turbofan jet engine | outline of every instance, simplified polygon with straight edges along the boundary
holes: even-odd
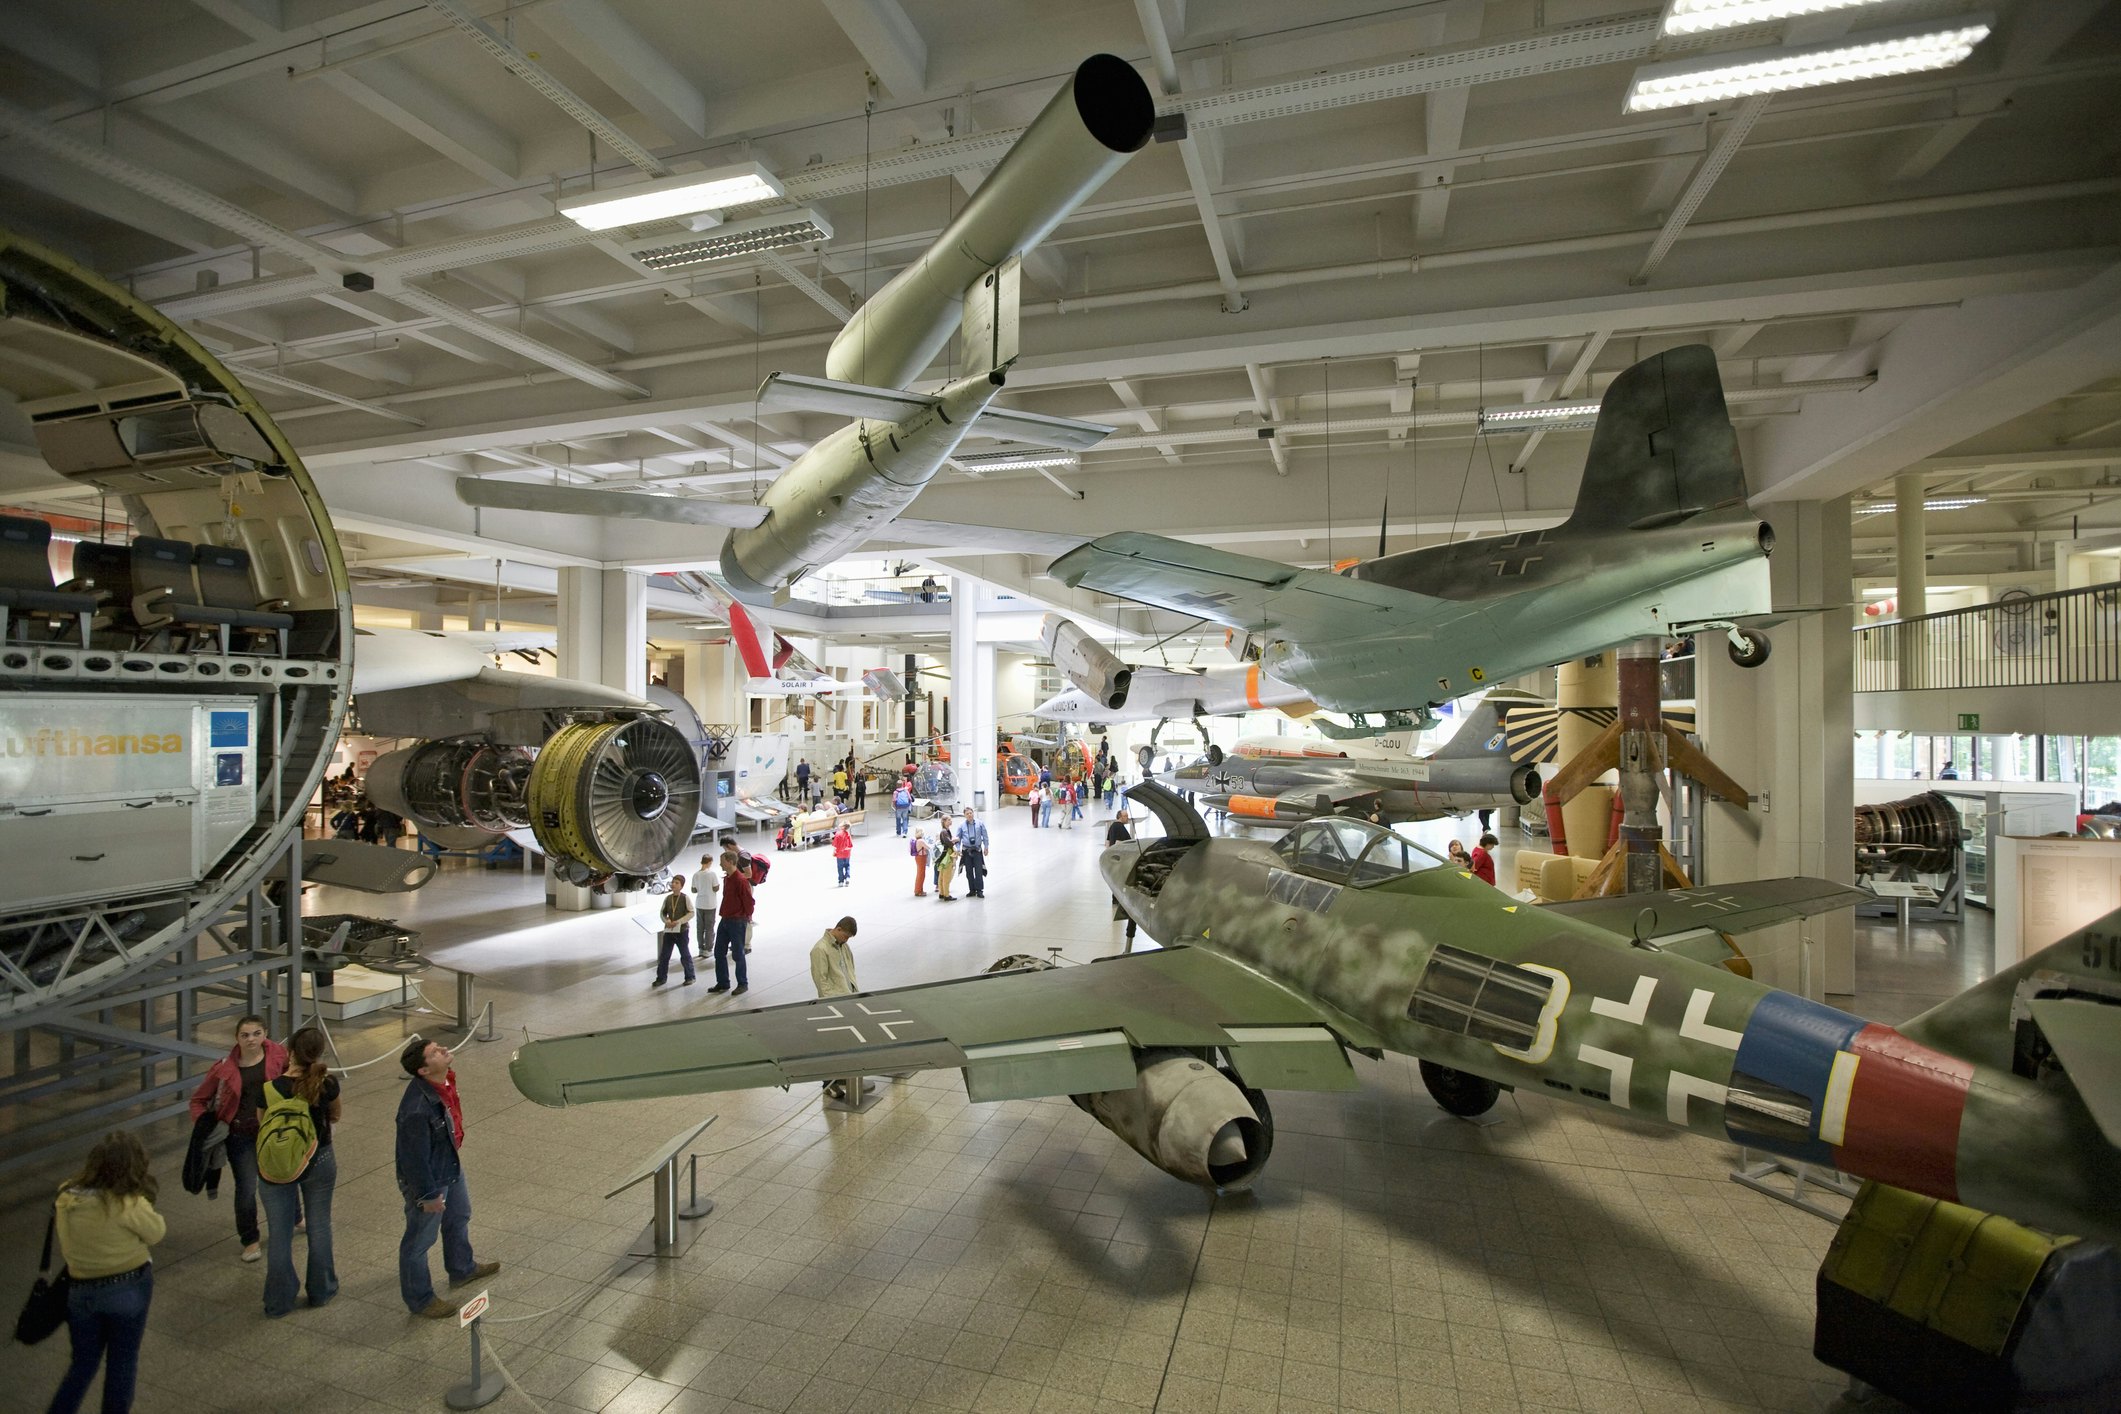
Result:
[[[700,778],[696,754],[682,733],[663,721],[644,717],[629,720],[577,722],[562,726],[535,752],[477,737],[428,741],[381,756],[371,765],[366,788],[375,802],[432,830],[467,830],[490,836],[528,827],[568,881],[581,884],[599,876],[650,877],[664,869],[691,836],[698,812]]]
[[[1135,1088],[1073,1095],[1075,1102],[1159,1169],[1181,1179],[1224,1192],[1244,1190],[1266,1163],[1272,1148],[1272,1117],[1262,1093],[1239,1085],[1228,1074],[1189,1052],[1149,1051],[1140,1055]]]

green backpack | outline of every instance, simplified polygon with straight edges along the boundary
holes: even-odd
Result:
[[[295,1182],[302,1176],[316,1151],[319,1139],[309,1104],[296,1094],[282,1094],[277,1086],[288,1082],[268,1082],[264,1088],[264,1109],[255,1145],[256,1163],[259,1177],[266,1182],[282,1184]]]

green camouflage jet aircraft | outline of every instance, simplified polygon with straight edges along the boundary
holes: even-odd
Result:
[[[1739,625],[1771,611],[1768,566],[1773,530],[1749,511],[1743,470],[1712,349],[1693,344],[1652,356],[1619,374],[1602,399],[1574,512],[1560,526],[1428,547],[1355,564],[1342,572],[1304,569],[1139,532],[1107,534],[1058,557],[1048,571],[1066,584],[1213,621],[1253,636],[1262,672],[1305,691],[1320,707],[1353,714],[1383,712],[1386,729],[1402,726],[1409,714],[1521,674],[1641,638],[1725,630],[1735,662],[1755,667],[1768,656],[1766,635]]]
[[[1145,782],[1129,798],[1161,819],[1166,837],[1107,848],[1100,865],[1116,899],[1163,947],[1079,966],[1003,973],[526,1043],[511,1061],[513,1081],[527,1098],[552,1106],[814,1082],[852,1074],[958,1068],[973,1101],[1067,1095],[1163,1171],[1223,1191],[1246,1188],[1269,1159],[1273,1125],[1263,1090],[1349,1090],[1360,1084],[1347,1052],[1409,1054],[1444,1108],[1470,1117],[1516,1086],[1681,1127],[2013,1217],[2046,1229],[2115,1241],[2121,1230],[2121,913],[2052,947],[1896,1031],[1744,978],[1701,959],[1725,956],[1719,936],[1848,905],[1864,894],[1822,880],[1788,879],[1538,907],[1522,904],[1385,829],[1338,816],[1301,824],[1276,843],[1209,838],[1199,815],[1173,794]]]

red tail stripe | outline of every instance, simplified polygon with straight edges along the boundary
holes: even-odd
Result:
[[[1956,1166],[1959,1133],[1974,1065],[1918,1044],[1889,1027],[1873,1022],[1857,1032],[1846,1048],[1860,1058],[1852,1084],[1843,1144],[1837,1151],[1837,1165],[1848,1172],[1950,1201],[1957,1201]]]

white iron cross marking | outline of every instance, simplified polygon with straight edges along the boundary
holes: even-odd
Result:
[[[847,1020],[848,1015],[836,1005],[828,1004],[820,1014],[806,1016],[804,1020],[812,1022],[834,1021],[844,1024],[818,1026],[814,1028],[819,1035],[842,1030],[853,1034],[856,1045],[872,1045],[861,1028]],[[863,1002],[855,1002],[855,1008],[865,1017],[871,1019],[905,1015],[901,1009],[873,1009]],[[875,1021],[876,1028],[883,1032],[883,1041],[894,1042],[898,1039],[894,1028],[902,1027],[913,1024],[913,1018],[901,1021]]]

